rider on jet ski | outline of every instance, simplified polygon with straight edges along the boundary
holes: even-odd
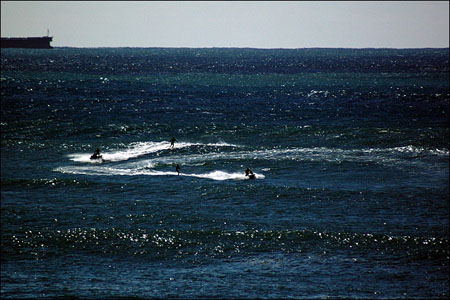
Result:
[[[91,159],[102,159],[102,155],[100,155],[100,150],[97,148],[94,153],[90,158]]]

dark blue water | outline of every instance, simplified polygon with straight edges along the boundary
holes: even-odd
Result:
[[[113,297],[238,298],[449,298],[449,49],[300,49],[296,50],[112,48],[96,49],[57,48],[50,50],[1,49],[1,297],[57,297],[108,298]],[[248,179],[243,172],[248,167],[257,175],[255,180]],[[89,157],[99,147],[104,162]],[[177,138],[173,152],[169,149],[171,136]],[[181,165],[181,175],[175,173],[175,164]]]

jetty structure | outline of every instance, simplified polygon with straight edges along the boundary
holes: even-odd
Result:
[[[43,49],[51,49],[53,48],[50,44],[53,38],[49,34],[47,29],[47,36],[39,37],[1,37],[1,48],[22,48]]]

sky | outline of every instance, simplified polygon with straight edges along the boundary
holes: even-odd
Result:
[[[52,46],[57,47],[238,47],[263,48],[427,48],[449,48],[449,1],[135,1],[5,1],[1,0],[1,37],[46,36],[48,29],[53,39]]]

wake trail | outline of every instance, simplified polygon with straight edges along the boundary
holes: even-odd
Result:
[[[207,173],[182,173],[178,174],[177,172],[169,171],[165,171],[130,169],[123,169],[106,167],[96,168],[87,166],[85,167],[60,167],[55,170],[62,173],[71,174],[105,176],[140,176],[144,175],[151,176],[172,176],[191,177],[211,179],[219,181],[228,180],[249,180],[249,178],[244,174],[240,172],[235,172],[231,173],[219,170],[212,171]],[[254,173],[257,180],[258,179],[263,179],[266,177],[262,174]]]
[[[102,153],[105,164],[97,160],[90,160],[90,154],[73,154],[69,155],[73,161],[89,163],[89,166],[68,166],[55,169],[55,171],[65,173],[106,176],[119,175],[131,176],[135,175],[168,176],[179,175],[175,172],[155,170],[156,167],[172,166],[176,163],[193,166],[213,161],[227,160],[248,161],[262,160],[267,161],[282,161],[287,160],[313,162],[328,162],[339,163],[343,162],[372,163],[401,167],[405,165],[409,166],[412,164],[429,166],[421,160],[416,160],[415,157],[429,156],[448,157],[448,149],[428,149],[412,146],[389,148],[366,148],[344,149],[320,147],[300,148],[279,148],[252,150],[244,149],[248,147],[224,143],[201,143],[179,142],[175,144],[175,150],[191,147],[230,147],[233,151],[223,151],[198,154],[173,153],[169,150],[170,142],[145,142],[133,143],[123,150]],[[249,179],[241,172],[228,172],[215,170],[207,173],[181,173],[180,176],[203,178],[218,180],[242,180]],[[113,167],[106,162],[120,162],[152,153],[157,153],[157,157],[124,163]],[[255,173],[257,179],[263,179],[264,175]],[[235,149],[245,147],[240,152]]]
[[[155,153],[166,150],[170,151],[170,143],[165,141],[161,142],[139,142],[130,144],[128,148],[121,150],[109,152],[101,152],[102,157],[105,161],[114,162],[124,161],[135,158],[145,155]],[[222,147],[240,147],[232,144],[224,143],[198,143],[180,142],[175,144],[175,150],[195,146]],[[76,153],[74,154],[69,154],[68,156],[71,160],[76,162],[93,163],[102,163],[98,160],[91,160],[90,158],[92,154],[80,153]]]

